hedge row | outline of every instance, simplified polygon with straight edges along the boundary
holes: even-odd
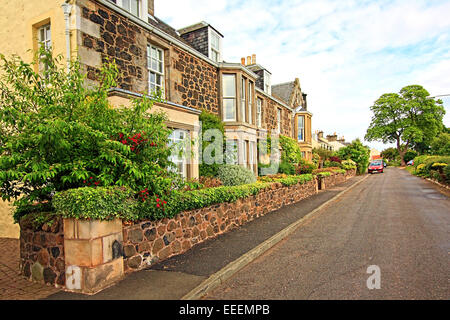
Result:
[[[134,221],[144,219],[153,219],[170,218],[181,212],[205,207],[226,202],[230,203],[256,194],[271,187],[272,183],[277,182],[285,186],[291,186],[297,184],[303,184],[313,179],[313,175],[306,174],[297,176],[288,176],[270,181],[261,181],[250,184],[235,186],[225,186],[187,191],[174,191],[167,195],[156,195],[149,197],[136,197],[134,192],[128,188],[105,187],[86,187],[69,190],[57,193],[53,199],[53,204],[57,214],[65,218],[92,219],[107,220],[119,218],[129,221]]]

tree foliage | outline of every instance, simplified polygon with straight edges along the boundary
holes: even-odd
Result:
[[[225,149],[225,140],[226,142],[224,125],[220,118],[216,115],[209,112],[203,109],[199,117],[202,125],[202,137],[207,137],[206,132],[210,130],[217,130],[217,132],[221,134],[216,136],[211,136],[211,141],[202,140],[201,150],[200,154],[202,155],[208,147],[213,143],[217,143],[221,145],[221,150],[223,156]],[[209,177],[217,177],[219,167],[222,163],[212,163],[210,164],[202,162],[199,166],[199,172],[200,176]],[[212,151],[211,157],[215,158],[215,151]],[[221,141],[215,141],[215,139],[221,139]],[[225,161],[222,156],[222,162]]]
[[[162,192],[170,187],[172,180],[167,168],[171,164],[168,159],[171,150],[167,145],[170,132],[165,125],[166,116],[162,113],[150,113],[153,102],[147,97],[133,99],[130,107],[113,108],[108,101],[108,89],[114,86],[118,71],[114,63],[105,63],[99,75],[99,85],[88,87],[85,83],[85,78],[80,71],[80,64],[74,61],[67,72],[61,57],[52,58],[51,52],[40,52],[47,67],[44,72],[36,72],[34,64],[28,64],[16,56],[10,58],[0,55],[0,190],[2,199],[20,198],[15,205],[29,205],[35,202],[48,202],[55,192],[85,186],[126,186],[136,191],[146,188],[152,192]]]
[[[368,166],[369,162],[370,154],[370,148],[364,146],[360,140],[356,139],[349,145],[338,150],[337,155],[342,159],[346,160],[350,159],[355,162],[357,167],[357,172],[362,175],[366,170]]]
[[[434,138],[431,144],[431,154],[436,155],[440,155],[444,156],[445,155],[450,156],[450,134],[448,133],[443,132],[438,135],[438,136]]]
[[[429,144],[433,138],[443,129],[443,125],[442,121],[445,111],[441,100],[435,100],[429,97],[429,92],[419,85],[410,85],[401,89],[399,93],[391,93],[383,94],[370,109],[374,113],[365,137],[366,141],[373,141],[377,140],[386,143],[396,143],[399,154],[403,165],[406,163],[404,157],[409,147],[422,143]]]

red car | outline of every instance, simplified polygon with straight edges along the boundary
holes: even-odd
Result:
[[[383,173],[384,167],[383,160],[381,159],[379,160],[374,160],[370,162],[368,169],[368,173],[379,172]]]

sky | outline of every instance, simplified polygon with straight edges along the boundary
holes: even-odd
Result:
[[[313,131],[322,130],[326,134],[336,133],[349,141],[358,138],[363,139],[371,119],[370,107],[384,93],[399,92],[405,85],[420,84],[433,96],[450,93],[450,0],[399,0],[395,1],[341,0],[289,0],[284,1],[190,0],[155,0],[155,15],[177,29],[205,20],[223,34],[223,57],[226,62],[240,62],[240,58],[256,54],[256,62],[272,72],[272,84],[287,82],[299,77],[302,91],[308,95],[308,110],[313,113],[312,123]],[[450,96],[442,99],[446,113],[443,124],[450,127]],[[379,142],[365,142],[365,144],[380,151],[389,146]]]

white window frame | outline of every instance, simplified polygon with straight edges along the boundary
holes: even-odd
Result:
[[[155,87],[155,93],[157,88],[160,88],[162,93],[162,98],[165,98],[165,77],[164,73],[165,69],[164,60],[164,51],[163,49],[151,44],[147,44],[147,58],[148,80],[148,93],[153,94],[152,88],[151,73],[155,74],[155,82],[153,83]],[[161,71],[152,68],[152,61],[156,61],[157,65],[161,64]],[[161,52],[161,59],[159,59],[158,54],[156,58],[152,56],[152,49],[156,50],[157,53]],[[156,81],[158,74],[161,78],[161,82],[159,85]]]
[[[300,142],[304,142],[305,140],[305,116],[303,115],[299,115],[297,118],[297,140]],[[299,139],[300,127],[300,118],[302,118],[302,122],[303,126],[301,127],[302,139]]]
[[[243,148],[242,157],[242,163],[245,168],[248,168],[248,161],[249,157],[248,153],[249,147],[249,141],[247,140],[243,140],[242,143]]]
[[[253,86],[253,82],[249,81],[248,84],[248,96],[247,94],[248,100],[248,122],[249,124],[253,124],[253,91],[254,87]]]
[[[169,170],[178,174],[185,179],[189,178],[188,177],[188,163],[186,153],[183,153],[183,156],[181,157],[177,154],[172,153],[169,157],[169,160],[175,164],[175,167],[169,167]],[[184,144],[190,135],[188,130],[173,128],[173,130],[169,136],[168,141],[169,139],[169,146],[175,144]],[[183,133],[183,138],[179,138],[176,136],[179,132]],[[179,166],[181,164],[181,171],[180,173]],[[178,151],[175,147],[174,153]]]
[[[257,114],[256,122],[257,127],[261,128],[262,126],[262,108],[263,100],[259,98],[256,99],[257,103],[256,102],[257,108],[256,112]]]
[[[223,121],[236,121],[237,107],[237,101],[236,92],[237,94],[236,85],[237,76],[238,75],[234,74],[223,73],[222,76],[222,103],[223,111],[222,109],[223,117]],[[233,77],[234,79],[234,96],[225,96],[224,91],[224,77]],[[232,118],[226,118],[227,113],[225,109],[225,100],[231,100],[234,102],[233,105],[234,110],[233,111],[234,117]]]
[[[241,77],[241,85],[240,96],[241,104],[240,102],[241,108],[240,107],[241,115],[241,122],[247,122],[246,109],[246,96],[247,98],[246,91],[246,78],[242,76]]]
[[[40,50],[42,46],[47,50],[51,50],[52,44],[51,22],[38,28],[37,33],[38,31],[38,46],[39,50]],[[41,60],[40,62],[39,60],[39,72],[42,73],[48,69],[48,65],[46,64]],[[43,59],[43,56],[39,57]]]
[[[148,0],[120,0],[116,0],[116,5],[120,7],[131,14],[140,18],[143,20],[145,20],[148,15]],[[131,12],[131,8],[128,11],[125,7],[124,3],[125,1],[129,1],[131,7],[131,2],[132,1],[137,1],[138,3],[138,10],[137,14]]]
[[[271,95],[271,74],[265,70],[264,71],[264,92],[270,95]]]
[[[222,37],[215,31],[210,27],[208,27],[208,55],[210,59],[216,62],[222,62]],[[212,36],[217,37],[218,41],[218,44],[219,48],[213,48],[212,41]],[[217,59],[214,59],[213,54],[213,52],[217,54]]]

